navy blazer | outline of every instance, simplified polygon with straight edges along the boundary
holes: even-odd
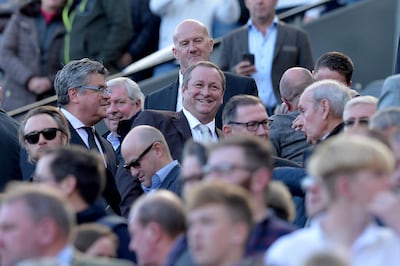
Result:
[[[236,95],[245,94],[253,95],[258,96],[257,86],[254,79],[252,78],[240,76],[230,73],[224,72],[226,80],[226,86],[223,99],[223,102],[218,111],[216,115],[216,124],[217,128],[222,128],[222,111],[224,107],[226,102],[232,97]],[[179,84],[179,79],[169,85],[146,96],[145,100],[144,109],[151,109],[171,111],[176,111],[177,100]]]
[[[111,144],[107,140],[100,136],[95,131],[95,134],[101,145],[107,165],[106,170],[106,185],[104,190],[103,195],[107,202],[116,214],[120,215],[121,213],[119,205],[121,200],[115,181],[114,176],[116,172],[118,165],[118,160],[116,155]],[[78,133],[73,127],[68,120],[69,128],[71,135],[70,144],[74,144],[83,146],[87,148],[87,147]]]
[[[159,189],[166,189],[177,194],[179,197],[181,194],[181,189],[180,174],[181,168],[179,164],[172,168],[171,170],[167,175],[161,184]]]
[[[143,110],[140,114],[135,120],[133,124],[133,127],[140,125],[149,125],[154,127],[160,130],[164,136],[166,140],[169,147],[172,158],[181,162],[182,158],[182,153],[184,145],[186,141],[192,138],[191,130],[189,126],[189,123],[183,112],[166,111],[158,110]],[[218,137],[223,135],[219,129],[216,129],[216,133]]]

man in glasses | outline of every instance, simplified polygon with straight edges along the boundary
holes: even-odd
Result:
[[[28,158],[31,163],[35,164],[46,149],[52,147],[64,146],[68,144],[70,139],[70,132],[68,127],[68,123],[58,108],[51,106],[43,106],[30,110],[26,115],[22,121],[19,130],[19,139],[20,143],[26,150],[28,154]]]
[[[275,215],[267,209],[265,192],[272,177],[273,161],[271,144],[267,141],[251,136],[231,136],[223,139],[211,147],[207,164],[204,168],[206,179],[221,179],[229,183],[241,186],[250,192],[254,206],[255,215],[254,218],[256,223],[249,238],[246,250],[246,255],[255,255],[264,251],[278,238],[293,231],[295,227],[275,217]]]
[[[114,178],[118,163],[116,155],[111,144],[105,139],[98,135],[93,126],[106,117],[106,111],[110,101],[110,91],[107,87],[105,79],[108,71],[101,63],[85,58],[84,59],[72,61],[66,65],[57,73],[54,84],[57,96],[58,105],[61,106],[61,111],[68,122],[71,134],[71,144],[77,144],[99,152],[107,168],[107,183],[103,193],[104,197],[115,213],[120,214],[120,195],[117,189]]]
[[[172,159],[168,145],[162,133],[157,129],[153,127],[145,125],[141,125],[133,128],[128,134],[122,143],[121,150],[122,155],[125,161],[124,167],[130,171],[132,176],[140,181],[142,189],[146,193],[151,193],[160,189],[167,189],[180,195],[181,186],[179,178],[180,172],[180,167],[177,161]]]
[[[42,106],[37,108],[36,108],[29,111],[21,122],[18,133],[20,145],[25,149],[21,149],[20,165],[22,166],[24,179],[28,180],[32,178],[33,171],[36,164],[40,157],[47,148],[69,145],[70,137],[70,133],[68,123],[63,115],[58,108],[51,106]]]
[[[344,108],[343,116],[344,126],[344,132],[356,131],[361,128],[368,128],[369,122],[370,117],[376,113],[377,109],[378,99],[372,96],[361,96],[354,98],[347,102]]]

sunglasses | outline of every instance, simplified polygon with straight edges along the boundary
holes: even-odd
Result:
[[[39,142],[40,134],[42,134],[45,139],[48,140],[52,140],[56,137],[57,131],[63,132],[60,129],[56,128],[46,128],[40,131],[34,131],[30,133],[25,135],[24,138],[29,144],[36,144]]]
[[[130,170],[130,168],[134,168],[136,169],[140,167],[141,163],[141,161],[146,154],[151,150],[153,146],[153,145],[158,141],[154,142],[147,148],[134,160],[128,163],[123,166],[125,169]]]

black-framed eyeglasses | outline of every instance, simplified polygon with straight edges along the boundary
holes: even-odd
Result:
[[[77,88],[79,89],[83,89],[96,91],[100,94],[102,95],[107,94],[111,94],[111,89],[107,87],[101,86],[79,86]]]
[[[270,129],[271,121],[270,119],[264,119],[266,120],[259,121],[241,122],[231,121],[227,124],[231,124],[244,126],[246,127],[248,131],[253,131],[253,132],[257,131],[260,125],[266,130]]]
[[[134,160],[128,163],[123,166],[125,169],[130,170],[130,168],[139,168],[141,164],[141,161],[146,154],[151,150],[153,146],[157,141],[155,141],[149,146]]]
[[[203,171],[204,175],[210,174],[213,173],[222,174],[230,172],[236,170],[243,170],[250,171],[250,172],[254,170],[253,168],[247,166],[239,165],[228,163],[220,163],[222,164],[214,165],[206,165],[203,167]]]
[[[46,128],[40,131],[34,131],[25,135],[24,134],[24,139],[30,144],[36,144],[39,142],[40,134],[42,134],[45,139],[48,140],[52,140],[56,137],[57,131],[63,132],[58,128]]]
[[[367,118],[361,118],[359,119],[351,119],[344,121],[344,126],[349,127],[354,126],[357,121],[359,125],[362,126],[368,126],[369,124],[369,119]]]

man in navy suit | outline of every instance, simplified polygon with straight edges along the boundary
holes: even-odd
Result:
[[[153,127],[145,125],[141,125],[134,128],[130,131],[121,144],[121,153],[124,159],[125,163],[124,167],[130,170],[132,176],[138,178],[145,193],[149,193],[161,189],[167,189],[179,195],[181,188],[179,179],[180,171],[180,166],[177,160],[172,159],[167,143],[162,133],[157,129]]]
[[[66,65],[57,73],[54,84],[57,96],[57,102],[61,107],[61,111],[68,121],[71,134],[70,143],[80,145],[100,152],[107,169],[107,182],[103,194],[108,203],[116,214],[120,214],[120,210],[119,206],[120,200],[120,196],[115,183],[114,177],[118,164],[118,160],[111,144],[105,139],[97,134],[93,126],[106,117],[106,110],[110,100],[109,90],[107,89],[105,77],[109,72],[101,63],[85,58],[84,59],[72,61]]]
[[[174,111],[182,111],[182,96],[181,91],[183,74],[189,66],[199,61],[209,61],[214,43],[212,38],[210,38],[207,28],[201,23],[195,20],[185,20],[176,27],[173,38],[174,42],[173,53],[175,57],[180,63],[179,78],[173,83],[147,96],[145,100],[145,109],[152,109]],[[257,87],[255,81],[251,78],[238,76],[230,73],[225,72],[226,82],[226,89],[223,103],[216,116],[216,124],[218,128],[222,127],[222,110],[224,105],[233,95],[243,94],[258,95]]]

